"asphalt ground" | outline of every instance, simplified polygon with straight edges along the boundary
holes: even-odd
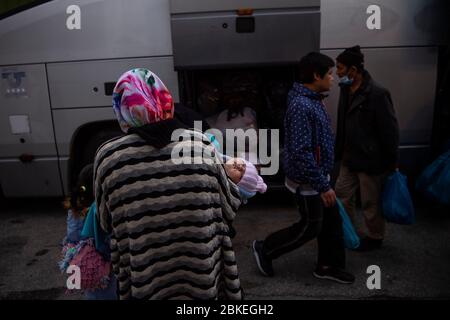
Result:
[[[252,198],[249,204],[242,206],[235,221],[236,236],[233,241],[241,280],[247,299],[441,299],[450,299],[450,208],[423,202],[416,206],[416,223],[410,226],[387,224],[387,234],[382,248],[373,252],[361,253],[347,250],[347,269],[356,275],[355,284],[345,285],[314,278],[312,274],[316,261],[317,243],[313,241],[294,251],[274,261],[275,277],[267,278],[259,274],[251,250],[251,244],[254,239],[262,239],[271,232],[295,222],[299,217],[293,200],[287,192],[275,192]],[[65,234],[66,222],[66,213],[62,208],[61,199],[17,199],[19,200],[2,200],[0,216],[0,299],[15,300],[25,299],[38,300],[68,300],[84,299],[81,294],[67,295],[65,287],[65,276],[61,274],[57,266],[60,256],[60,244]],[[369,290],[366,284],[368,277],[367,268],[372,265],[379,266],[381,273],[381,289]]]

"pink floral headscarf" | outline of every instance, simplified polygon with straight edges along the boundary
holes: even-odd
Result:
[[[172,119],[174,114],[174,105],[172,96],[162,81],[151,71],[146,69],[138,68],[129,71],[123,74],[119,79],[113,91],[113,107],[120,126],[123,132],[127,133],[128,129],[132,127],[140,127],[144,125],[164,120]]]

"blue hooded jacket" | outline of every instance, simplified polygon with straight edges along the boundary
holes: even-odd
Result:
[[[288,94],[288,106],[284,122],[285,130],[284,167],[286,175],[289,179],[302,184],[308,184],[315,190],[320,193],[328,191],[331,187],[328,177],[332,170],[334,165],[334,135],[331,128],[331,122],[328,114],[322,102],[324,96],[318,93],[312,91],[299,83],[294,83],[293,87]]]

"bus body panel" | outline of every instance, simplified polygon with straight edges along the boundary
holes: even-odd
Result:
[[[174,100],[178,102],[178,84],[177,75],[174,70],[173,61],[172,56],[166,57],[155,57],[135,59],[104,60],[58,63],[53,63],[48,65],[48,74],[51,100],[53,109],[70,108],[89,108],[103,106],[109,106],[112,114],[112,98],[111,94],[112,88],[119,77],[126,71],[135,68],[147,68],[155,72],[161,79],[173,95]],[[104,85],[109,85],[109,93]]]
[[[319,7],[303,11],[302,9],[278,11],[255,11],[251,17],[236,17],[235,12],[211,13],[199,16],[195,15],[172,15],[172,31],[175,67],[179,68],[197,68],[225,66],[247,66],[259,64],[269,65],[276,63],[295,63],[302,56],[311,51],[318,51],[320,43],[320,14]],[[244,22],[240,30],[238,25],[240,20]],[[308,30],[308,32],[299,32],[299,30]],[[248,21],[238,19],[254,19]]]
[[[54,110],[53,114],[55,123],[55,128],[56,138],[59,154],[62,157],[70,156],[71,142],[78,129],[87,124],[107,120],[116,120],[112,107],[98,107],[96,108],[66,109]]]
[[[0,180],[4,197],[47,197],[62,196],[63,192],[61,178],[59,170],[57,157],[44,157],[35,159],[31,162],[25,164],[16,158],[0,159]]]
[[[449,36],[447,18],[450,2],[446,0],[321,0],[321,49],[330,49],[345,48],[358,44],[362,47],[389,47],[412,46],[424,46],[445,44]],[[369,29],[368,24],[372,27],[372,16],[378,12],[372,7],[377,5],[380,9],[380,29]]]
[[[50,106],[47,83],[46,71],[44,65],[23,65],[19,66],[0,67],[0,104],[1,108],[0,129],[0,158],[12,157],[17,158],[23,154],[32,154],[35,156],[56,156]]]
[[[234,11],[238,9],[244,9],[248,8],[255,9],[276,9],[297,8],[320,7],[320,0],[275,0],[277,1],[269,0],[220,0],[216,1],[206,0],[170,0],[170,12],[173,14],[196,13],[229,11]]]
[[[110,120],[115,124],[117,123],[112,107],[100,107],[96,108],[63,109],[57,109],[53,110],[53,114],[55,123],[55,131],[57,139],[57,144],[60,158],[59,159],[59,163],[62,174],[62,184],[66,195],[68,190],[70,190],[70,157],[75,155],[71,153],[74,146],[73,144],[76,137],[85,126],[91,124],[95,124],[101,121]],[[83,141],[80,142],[85,145],[89,142],[89,137]]]
[[[0,20],[0,65],[5,65],[27,63],[121,58],[153,56],[164,56],[172,54],[169,7],[169,0],[88,0],[82,1],[61,0],[48,2],[4,19]],[[80,9],[80,29],[68,30],[67,21],[71,21],[72,11],[67,12],[68,7],[77,4]]]
[[[279,0],[222,0],[218,1],[200,0],[87,0],[77,4],[81,10],[81,30],[69,30],[65,24],[72,14],[65,11],[74,1],[60,0],[48,2],[0,20],[0,125],[0,182],[5,196],[50,196],[68,194],[71,152],[76,136],[91,122],[115,119],[111,104],[111,96],[105,94],[105,83],[113,83],[124,72],[133,67],[147,67],[156,72],[164,81],[174,96],[175,101],[179,101],[179,79],[174,70],[174,54],[179,54],[171,47],[178,34],[188,36],[193,30],[171,31],[171,18],[198,18],[229,16],[243,6],[255,9],[254,14],[272,18],[274,29],[282,25],[287,13],[320,10],[320,29],[297,22],[278,45],[280,52],[272,54],[273,61],[265,60],[255,54],[255,60],[248,60],[254,51],[237,50],[230,63],[237,63],[242,67],[260,62],[275,63],[283,62],[283,50],[287,50],[297,36],[313,35],[314,46],[333,58],[346,47],[359,44],[366,56],[366,66],[376,80],[391,91],[400,125],[402,163],[417,168],[421,167],[427,155],[431,135],[438,66],[437,46],[445,42],[449,30],[445,28],[448,0],[320,0]],[[202,42],[195,40],[192,49],[198,53],[197,60],[210,68],[219,67],[221,62],[211,44],[222,41],[226,50],[230,52],[229,34],[206,32]],[[331,92],[327,103],[335,126],[338,91],[337,85]],[[381,29],[370,30],[368,22],[377,9],[373,5],[380,7]],[[18,159],[22,154],[31,154],[36,157],[32,162],[24,163]],[[30,133],[12,134],[13,129],[22,129],[29,124]],[[7,97],[7,89],[20,89],[15,98]],[[22,80],[27,97],[23,96],[16,75]],[[182,37],[181,41],[188,44],[191,39]],[[189,52],[183,52],[184,60]],[[234,23],[229,30],[234,30]]]

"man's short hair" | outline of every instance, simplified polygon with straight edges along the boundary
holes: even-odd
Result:
[[[336,59],[337,62],[341,63],[347,67],[348,68],[354,66],[356,67],[358,71],[362,71],[364,68],[364,54],[362,53],[359,45],[358,45],[345,49],[341,54],[340,53]]]
[[[299,65],[300,77],[300,83],[310,83],[314,82],[314,74],[318,75],[322,78],[328,73],[329,69],[335,66],[333,59],[332,59],[326,55],[316,52],[312,52],[301,58]]]

